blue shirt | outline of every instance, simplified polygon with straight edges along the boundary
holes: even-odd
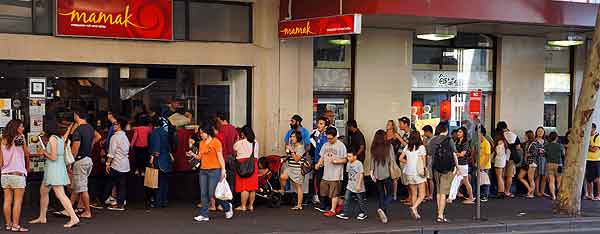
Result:
[[[314,130],[313,133],[314,134],[314,138],[311,139],[311,142],[315,148],[315,151],[313,160],[315,163],[319,161],[320,159],[320,155],[321,149],[324,144],[328,142],[327,135],[326,136],[325,132],[318,132],[318,130]]]
[[[310,143],[310,133],[306,128],[302,127],[301,126],[300,131],[302,135],[302,139],[301,144],[305,145],[309,145]],[[286,134],[284,138],[284,141],[286,145],[288,145],[290,140],[291,133],[295,131],[292,129],[290,129]]]
[[[110,150],[109,149],[110,142],[112,137],[113,136],[115,131],[114,132],[114,127],[112,124],[108,130],[107,137],[107,138],[104,145],[106,151]]]
[[[170,153],[170,149],[168,137],[168,133],[162,128],[155,128],[152,132],[150,136],[149,147],[149,153],[158,153],[158,157],[155,157],[154,162],[154,166],[159,168],[162,172],[170,172],[172,169]]]

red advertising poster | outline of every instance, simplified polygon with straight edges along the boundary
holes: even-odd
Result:
[[[172,0],[56,0],[56,36],[94,37],[119,38],[126,39],[167,40],[172,40],[173,36],[172,7]]]
[[[344,15],[325,17],[283,21],[279,22],[279,38],[284,39],[325,36],[351,34],[360,34],[361,30],[361,14],[350,14],[348,15]]]
[[[481,109],[481,105],[482,93],[479,89],[479,91],[474,91],[470,92],[469,105],[469,113],[471,116],[474,115],[480,115]]]

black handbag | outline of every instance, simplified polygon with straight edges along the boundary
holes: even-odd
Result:
[[[190,169],[194,171],[198,170],[201,166],[201,161],[197,159],[194,156],[199,153],[199,148],[195,143],[190,149],[193,154],[191,154],[187,153],[186,155],[188,159],[188,162],[190,166]]]
[[[254,174],[255,166],[255,162],[254,151],[255,143],[253,143],[252,146],[252,151],[250,157],[245,162],[241,163],[237,159],[236,162],[235,168],[238,175],[243,178],[247,178],[253,175]]]

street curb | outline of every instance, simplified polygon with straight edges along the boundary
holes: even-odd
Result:
[[[350,230],[343,231],[337,230],[336,231],[330,230],[321,231],[320,233],[331,234],[390,234],[394,233],[411,234],[470,234],[493,233],[502,233],[526,231],[565,229],[571,230],[583,227],[589,228],[596,227],[600,227],[600,217],[597,218],[589,217],[583,218],[562,218],[540,219],[525,220],[505,221],[493,222],[474,224],[452,224],[421,227],[401,228],[392,228],[386,229],[383,225],[376,229]],[[286,234],[291,234],[295,232],[283,232]]]

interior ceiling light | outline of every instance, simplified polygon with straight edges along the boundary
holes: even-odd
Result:
[[[547,44],[551,46],[560,46],[564,47],[571,46],[575,46],[584,44],[585,38],[582,34],[572,33],[574,32],[568,32],[570,33],[565,33],[553,35],[549,35],[548,37]]]
[[[416,29],[416,36],[417,38],[425,40],[438,41],[450,39],[456,37],[457,32],[456,27],[452,26],[432,25],[433,26],[428,26]]]
[[[351,45],[351,40],[347,39],[332,39],[328,41],[329,44],[343,46]]]

